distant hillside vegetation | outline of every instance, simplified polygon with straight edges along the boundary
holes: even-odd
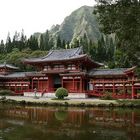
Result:
[[[67,16],[64,20],[61,25],[53,25],[51,29],[50,28],[49,33],[51,37],[55,41],[56,41],[58,36],[60,36],[60,39],[63,40],[70,42],[74,40],[75,38],[78,39],[79,39],[85,35],[86,35],[89,40],[92,40],[92,42],[97,42],[99,39],[101,35],[99,29],[98,23],[97,22],[96,17],[93,13],[93,11],[94,7],[86,6],[82,6],[82,7],[78,9],[71,13],[71,15]],[[39,38],[39,36],[42,34],[36,33],[35,32],[35,36]],[[45,36],[45,33],[44,34]]]

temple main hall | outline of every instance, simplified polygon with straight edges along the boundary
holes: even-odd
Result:
[[[41,96],[48,96],[54,95],[56,89],[60,87],[64,87],[69,91],[69,95],[76,98],[87,97],[101,97],[106,94],[110,93],[113,98],[139,98],[140,92],[140,81],[137,76],[135,72],[136,66],[129,68],[123,68],[107,69],[103,68],[103,64],[93,61],[89,55],[83,53],[83,47],[77,47],[79,48],[64,49],[54,50],[50,50],[46,56],[38,58],[32,58],[23,60],[24,65],[30,65],[34,67],[37,71],[25,72],[21,72],[19,68],[9,64],[5,63],[0,65],[0,89],[8,89],[14,91],[16,95],[29,95],[27,96],[33,95],[36,89],[37,94]]]

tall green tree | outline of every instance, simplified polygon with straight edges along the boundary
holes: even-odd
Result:
[[[44,50],[50,50],[51,48],[50,39],[49,35],[49,31],[47,30],[44,35]]]
[[[104,37],[103,34],[100,40],[98,40],[98,47],[96,49],[96,53],[97,61],[101,62],[105,62],[106,60],[106,48],[107,50],[105,43]]]
[[[58,34],[56,45],[57,48],[64,48],[62,46],[62,42],[60,36]]]
[[[32,50],[38,50],[39,48],[38,41],[35,37],[31,35],[27,42],[27,47],[31,49]]]
[[[15,32],[15,33],[13,37],[12,44],[12,49],[15,48],[19,48],[20,46],[20,42],[19,44],[20,40],[20,33],[16,31]]]
[[[5,53],[5,45],[3,40],[1,40],[0,45],[0,54]]]
[[[19,43],[19,47],[18,47],[20,51],[26,48],[27,46],[26,47],[27,43],[27,39],[25,35],[24,34],[24,30],[22,29],[20,38]]]
[[[101,26],[101,31],[102,31],[106,34],[116,33],[115,34],[118,39],[117,48],[117,52],[120,52],[124,55],[120,55],[120,60],[126,60],[120,63],[122,63],[121,65],[119,62],[118,66],[123,67],[128,66],[139,65],[140,67],[140,60],[139,62],[140,56],[140,11],[140,1],[138,0],[95,0],[98,2],[96,8],[95,13],[97,14],[99,22]]]
[[[84,34],[84,35],[80,40],[80,46],[83,46],[83,49],[84,53],[89,53],[89,42],[88,38],[86,34]]]
[[[79,47],[80,45],[80,40],[76,38],[74,38],[72,43],[71,46],[73,48]]]
[[[39,46],[40,50],[45,50],[44,38],[43,34],[41,34],[39,40]]]
[[[10,33],[8,33],[5,46],[5,52],[8,53],[12,51],[12,42],[10,37]]]

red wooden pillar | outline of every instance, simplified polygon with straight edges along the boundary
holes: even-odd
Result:
[[[103,81],[102,85],[103,83],[103,93],[105,93],[105,85]]]
[[[93,86],[92,89],[93,90],[93,94],[95,94],[95,86],[93,80],[92,83]]]
[[[31,88],[33,92],[33,76],[32,78],[32,87]]]
[[[23,83],[21,83],[21,87],[20,92],[23,92]]]
[[[71,78],[73,78],[73,82],[72,91],[75,92],[74,89],[74,77]]]
[[[48,92],[50,92],[50,76],[48,76],[48,82],[47,89],[48,87]]]
[[[132,81],[132,87],[131,98],[134,99],[135,90],[134,89],[134,83]]]
[[[61,77],[61,85],[63,88],[63,77]]]
[[[53,82],[52,76],[50,74],[48,77],[48,90],[49,92],[54,91]]]
[[[15,93],[16,91],[16,82],[15,84]]]
[[[123,81],[123,93],[125,98],[126,98],[126,94],[125,87],[125,83]]]
[[[77,92],[75,88],[76,82],[75,76],[74,78],[73,76],[74,81],[74,85],[73,89],[74,87],[74,92]]]
[[[28,92],[30,89],[30,82],[28,85]]]
[[[39,83],[39,78],[38,76],[37,85],[37,89],[40,90],[40,84],[39,86],[40,81]]]
[[[113,81],[113,94],[115,94],[115,83]]]
[[[82,91],[85,92],[85,80],[83,79],[82,87],[83,87]]]
[[[113,96],[115,96],[115,84],[113,80]]]
[[[42,81],[44,80],[40,80],[40,83],[41,91],[45,90],[43,88]]]
[[[82,77],[80,77],[80,91],[82,94]]]
[[[48,91],[48,78],[46,81],[47,93]]]

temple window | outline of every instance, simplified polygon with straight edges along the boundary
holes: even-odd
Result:
[[[51,70],[51,68],[48,64],[47,66],[44,66],[44,71]]]
[[[59,65],[55,65],[54,64],[53,69],[61,70],[59,69],[64,69],[64,65],[61,65],[57,64]]]
[[[76,66],[73,64],[69,64],[67,67],[68,70],[76,70]]]

